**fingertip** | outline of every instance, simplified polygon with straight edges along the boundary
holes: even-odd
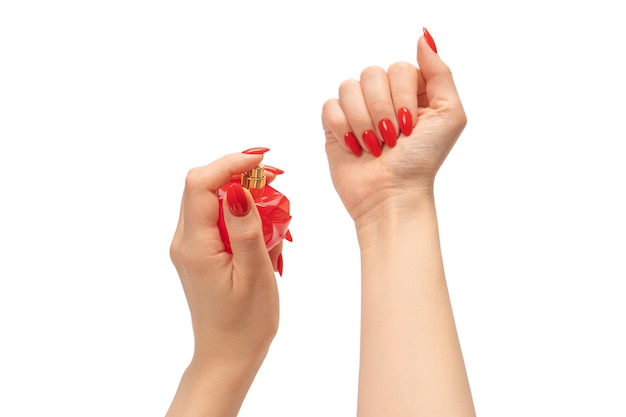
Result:
[[[398,110],[398,114],[397,116],[400,130],[403,135],[407,137],[412,133],[413,127],[413,119],[412,115],[410,111],[407,107],[403,107]]]
[[[378,127],[381,135],[383,139],[383,143],[391,148],[395,147],[397,142],[397,132],[394,125],[392,121],[384,117],[379,123]]]
[[[417,45],[417,57],[419,72],[422,77],[426,80],[434,74],[441,72],[449,72],[449,69],[439,54],[434,40],[426,28],[424,28],[424,34],[419,37]]]
[[[283,272],[284,264],[282,252],[278,255],[277,262],[277,271],[282,278]]]
[[[376,135],[374,131],[370,130],[367,130],[363,133],[362,137],[364,144],[368,152],[372,154],[375,157],[380,157],[382,154],[382,146]]]
[[[227,205],[232,215],[236,217],[243,217],[247,215],[250,211],[251,203],[249,193],[237,182],[233,182],[228,188],[226,195],[226,199]]]
[[[282,275],[283,263],[282,255],[283,249],[283,241],[282,241],[274,247],[269,251],[269,255],[272,266],[274,271]]]
[[[346,146],[350,151],[354,155],[358,157],[361,156],[362,152],[360,145],[354,133],[353,132],[349,132],[344,135],[344,141]]]
[[[245,150],[241,152],[245,154],[256,155],[261,155],[269,151],[270,149],[266,147],[254,147]]]
[[[275,176],[284,174],[285,173],[282,169],[265,164],[263,166],[266,173],[271,173]]]
[[[424,26],[423,29],[423,37],[425,41],[429,47],[434,53],[438,53],[436,45],[434,40],[432,36],[429,32]]]
[[[434,42],[427,30],[424,36],[420,37],[418,44],[417,58],[421,76],[423,77],[426,93],[426,97],[422,99],[422,103],[427,102],[429,107],[436,109],[449,107],[456,108],[460,106],[460,101],[451,70],[436,52],[436,45],[434,50],[433,48]]]

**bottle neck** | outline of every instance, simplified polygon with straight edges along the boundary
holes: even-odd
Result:
[[[257,201],[262,197],[266,183],[266,177],[264,173],[264,168],[262,164],[246,172],[241,175],[241,185],[249,190],[253,198]]]

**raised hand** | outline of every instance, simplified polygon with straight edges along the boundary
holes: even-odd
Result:
[[[338,97],[327,100],[324,104],[322,112],[322,122],[326,137],[326,150],[331,174],[335,188],[352,217],[356,220],[387,199],[408,193],[431,194],[435,176],[466,124],[466,116],[449,68],[438,56],[434,42],[425,29],[425,35],[418,40],[417,61],[419,68],[407,62],[395,62],[386,71],[379,67],[368,67],[363,70],[359,80],[346,80],[340,84]]]
[[[355,223],[361,256],[361,341],[357,414],[361,417],[396,416],[476,416],[457,334],[444,272],[433,192],[435,176],[466,124],[466,117],[449,70],[437,54],[432,38],[425,30],[417,45],[417,67],[405,62],[395,63],[387,69],[368,67],[362,71],[360,80],[349,80],[340,84],[338,97],[325,102],[322,113],[328,161],[334,186]]]

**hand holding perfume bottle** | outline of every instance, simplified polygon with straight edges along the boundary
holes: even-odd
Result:
[[[234,416],[265,357],[278,328],[279,316],[279,304],[276,271],[282,275],[281,238],[286,237],[290,218],[288,200],[267,185],[280,171],[273,168],[260,166],[266,147],[226,155],[204,166],[191,169],[185,182],[179,219],[170,248],[170,257],[178,273],[189,308],[194,336],[193,355],[168,412],[167,416],[196,415]],[[228,238],[228,254],[220,232],[220,227]],[[244,172],[244,186],[250,187],[250,192],[241,185],[241,172]]]

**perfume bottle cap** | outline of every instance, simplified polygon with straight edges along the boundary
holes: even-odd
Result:
[[[262,164],[246,172],[241,175],[241,184],[244,188],[251,189],[260,189],[265,187],[266,181],[266,177],[264,173],[264,168]]]

